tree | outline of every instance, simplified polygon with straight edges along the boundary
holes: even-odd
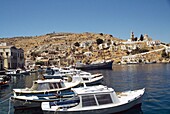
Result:
[[[136,37],[135,36],[134,41],[137,41],[138,38]]]
[[[99,39],[96,40],[96,41],[98,45],[103,43],[104,41],[103,40],[99,38]]]
[[[141,41],[145,40],[144,39],[144,37],[141,33],[140,40]]]
[[[42,53],[38,51],[34,52],[31,52],[31,56],[36,57],[40,55]]]
[[[79,47],[80,45],[77,41],[75,44],[74,42],[74,46]]]
[[[139,59],[139,63],[142,63],[142,61],[143,60]]]
[[[164,51],[166,50],[163,50],[161,56],[164,58],[169,58],[169,55]]]
[[[148,52],[150,50],[146,49],[140,49],[138,48],[134,50],[133,49],[131,53],[132,55],[140,53]]]
[[[40,66],[44,65],[44,62],[40,61],[38,61],[34,64],[37,65],[42,65]]]
[[[98,33],[102,36],[103,36],[103,33]]]

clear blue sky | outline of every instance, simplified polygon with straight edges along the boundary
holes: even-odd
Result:
[[[67,32],[80,33],[84,32],[103,33],[111,34],[116,37],[123,39],[128,39],[130,36],[130,32],[133,31],[136,37],[140,37],[141,34],[147,34],[155,40],[159,40],[170,44],[170,0],[0,0],[0,38],[6,37],[25,36],[30,36],[41,35],[52,32]]]

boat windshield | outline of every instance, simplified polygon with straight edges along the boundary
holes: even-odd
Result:
[[[109,93],[105,94],[88,95],[82,96],[82,107],[95,106],[99,105],[103,105],[113,103],[112,99]]]
[[[64,88],[65,87],[64,82],[53,82],[49,83],[51,82],[43,83],[39,83],[35,82],[31,88],[31,90],[39,90],[37,91],[44,90],[55,89]]]
[[[96,106],[97,104],[95,100],[94,95],[89,95],[85,96],[82,96],[82,107],[92,106]]]
[[[31,90],[38,90],[38,91],[42,90],[46,90],[50,89],[48,83],[39,83],[35,82],[31,88]]]
[[[100,106],[101,105],[113,103],[111,98],[110,94],[98,94],[100,95],[96,95],[97,100]]]

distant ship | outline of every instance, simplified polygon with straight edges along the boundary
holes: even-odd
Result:
[[[112,69],[112,65],[113,61],[112,60],[108,60],[106,61],[98,62],[94,62],[90,64],[76,63],[75,68],[78,69],[85,70],[89,70],[102,69]]]

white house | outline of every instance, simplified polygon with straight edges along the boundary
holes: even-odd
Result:
[[[84,52],[83,56],[84,55],[89,57],[93,55],[93,53],[91,52]]]
[[[147,46],[160,45],[161,42],[157,40],[155,41],[149,41],[145,42],[147,43]]]
[[[166,49],[166,53],[170,53],[170,47],[167,47]]]
[[[5,68],[19,68],[17,67],[23,68],[25,64],[24,57],[24,50],[20,48],[21,49],[18,49],[14,46],[8,46],[7,43],[1,43],[0,46],[0,54],[4,59],[3,63]]]

